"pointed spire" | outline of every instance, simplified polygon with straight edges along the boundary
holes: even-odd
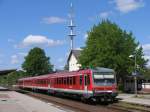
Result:
[[[70,38],[71,51],[72,49],[73,51],[73,41],[75,36],[76,36],[74,32],[74,28],[75,26],[73,20],[74,15],[72,14],[74,14],[73,9],[73,4],[71,2],[70,7],[70,15],[69,13],[70,24],[68,26],[70,30],[70,34],[68,35]]]

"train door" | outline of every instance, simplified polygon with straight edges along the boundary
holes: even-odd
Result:
[[[51,82],[53,82],[49,79],[47,80],[48,82],[48,90],[51,86]]]
[[[84,92],[87,97],[88,93],[88,86],[87,79],[88,75],[86,74],[84,74]]]

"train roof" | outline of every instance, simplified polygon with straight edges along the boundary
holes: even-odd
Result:
[[[76,71],[70,72],[69,71],[59,72],[49,74],[37,76],[24,78],[19,79],[19,81],[23,80],[27,80],[40,79],[44,79],[52,77],[55,77],[60,76],[58,77],[71,76],[78,75],[86,73],[97,72],[114,72],[114,70],[112,69],[100,67],[97,67],[93,69],[88,69]]]
[[[101,67],[97,67],[91,70],[94,72],[114,72],[114,70],[112,69]]]
[[[21,81],[22,80],[26,80],[39,79],[43,79],[51,77],[57,77],[59,75],[61,77],[67,76],[67,75],[71,76],[79,74],[80,75],[82,73],[89,73],[90,71],[90,69],[86,69],[88,70],[82,70],[70,72],[68,71],[62,72],[58,72],[44,75],[37,76],[24,78],[18,79]]]

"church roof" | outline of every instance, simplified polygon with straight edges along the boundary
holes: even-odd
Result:
[[[78,60],[79,57],[81,53],[81,50],[71,50],[71,51],[68,58],[67,63],[69,61],[72,54],[74,55],[77,60]]]

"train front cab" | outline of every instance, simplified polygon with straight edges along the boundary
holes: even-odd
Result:
[[[98,69],[91,70],[91,75],[87,74],[84,74],[84,92],[83,97],[87,99],[93,100],[94,101],[105,102],[114,101],[116,96],[117,96],[117,92],[116,81],[115,73],[112,69],[102,68],[96,68]]]

